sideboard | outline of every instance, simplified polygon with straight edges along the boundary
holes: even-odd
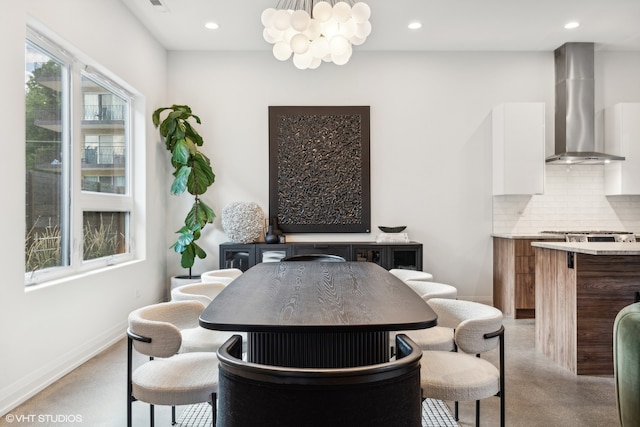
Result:
[[[219,268],[238,268],[245,271],[258,263],[279,261],[284,257],[292,255],[316,253],[338,255],[349,261],[356,261],[373,262],[388,270],[394,268],[409,269],[422,271],[422,244],[417,242],[399,243],[353,242],[294,242],[273,244],[259,243],[250,244],[222,243],[219,247]]]

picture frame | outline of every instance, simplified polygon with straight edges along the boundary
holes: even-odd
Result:
[[[269,217],[277,220],[279,229],[286,233],[371,233],[370,172],[370,106],[269,106]]]

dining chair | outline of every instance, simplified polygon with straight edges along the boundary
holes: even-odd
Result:
[[[458,401],[476,401],[476,426],[480,426],[480,400],[493,396],[500,397],[500,426],[505,427],[504,328],[502,324],[503,315],[499,309],[484,304],[468,301],[449,299],[433,298],[426,301],[438,316],[439,325],[455,329],[454,338],[457,351],[424,351],[421,363],[421,377],[422,397],[455,402],[455,417],[458,421]],[[479,354],[487,352],[499,347],[499,367],[486,360],[481,358]]]
[[[236,278],[243,274],[242,270],[235,268],[226,268],[220,269],[206,271],[201,274],[201,282],[209,282],[224,283],[228,284]]]
[[[281,262],[290,261],[301,261],[324,262],[346,262],[345,258],[337,255],[327,254],[298,254],[296,255],[292,255],[281,259]]]
[[[418,281],[433,281],[433,275],[427,272],[415,270],[403,269],[394,268],[389,270],[389,272],[398,278],[403,281],[411,280]]]
[[[455,351],[454,331],[453,328],[438,325],[430,328],[415,330],[408,330],[394,333],[392,334],[402,333],[408,336],[423,350]],[[426,301],[432,298],[444,298],[457,299],[457,289],[453,286],[445,284],[428,281],[410,280],[406,280],[405,283]]]
[[[228,284],[217,282],[203,282],[199,283],[187,284],[171,289],[171,300],[173,301],[196,300],[202,302],[206,307]]]
[[[420,367],[421,350],[407,337],[399,334],[396,344],[399,351],[395,360],[379,364],[344,368],[299,368],[276,366],[246,362],[240,358],[241,340],[239,336],[233,337],[218,350],[220,385],[218,399],[219,427],[244,427],[248,426],[277,427],[347,427],[358,426],[377,427],[400,426],[421,427]]]
[[[429,281],[411,280],[406,280],[405,283],[412,289],[422,297],[425,301],[432,298],[442,298],[457,299],[457,288],[451,285]]]
[[[131,312],[128,318],[127,379],[127,426],[131,427],[133,401],[147,402],[150,406],[150,426],[155,424],[154,405],[167,405],[172,407],[172,424],[176,424],[175,413],[175,406],[209,402],[211,406],[214,426],[216,425],[216,397],[218,390],[218,359],[215,352],[199,352],[179,353],[182,343],[181,328],[197,322],[202,304],[196,301],[180,301],[155,304],[143,307]],[[138,353],[149,357],[149,360],[134,368],[134,350]]]
[[[219,331],[207,329],[202,327],[198,324],[182,329],[183,339],[183,344],[180,352],[201,351],[217,351],[218,348],[235,333],[242,335],[244,343],[247,343],[247,333]],[[207,283],[198,283],[183,285],[172,289],[171,294],[172,301],[199,301],[202,305],[203,311],[219,293],[226,288],[227,284],[212,282]]]

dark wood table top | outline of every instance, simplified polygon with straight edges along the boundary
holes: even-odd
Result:
[[[328,263],[295,261],[291,262],[261,263],[251,268],[228,285],[210,304],[200,316],[200,325],[204,328],[229,331],[264,332],[336,332],[387,331],[428,328],[437,325],[437,316],[421,297],[400,280],[375,263],[363,262]]]

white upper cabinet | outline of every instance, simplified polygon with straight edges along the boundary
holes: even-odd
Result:
[[[504,103],[495,107],[492,112],[493,152],[493,195],[525,195],[542,194],[544,190],[545,152],[545,108],[544,103]]]
[[[605,195],[640,195],[640,103],[619,103],[605,111],[605,153],[626,157],[625,161],[613,161],[605,166],[604,171]]]

